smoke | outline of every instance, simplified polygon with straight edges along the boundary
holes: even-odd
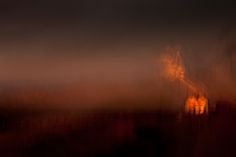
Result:
[[[164,54],[167,47],[180,46],[182,51],[183,64],[185,65],[185,71],[189,79],[198,84],[206,90],[208,94],[210,103],[221,100],[235,100],[235,59],[234,39],[231,39],[234,35],[223,40],[219,40],[220,32],[218,29],[189,28],[189,30],[178,30],[169,33],[168,30],[157,30],[149,33],[145,32],[139,34],[135,32],[125,32],[118,35],[107,35],[107,41],[102,38],[92,40],[80,41],[73,37],[63,36],[59,39],[53,38],[49,35],[43,34],[36,39],[32,38],[32,40],[26,44],[12,42],[13,46],[9,44],[2,44],[1,50],[0,63],[1,106],[9,103],[13,104],[19,107],[28,107],[83,108],[91,109],[98,108],[128,108],[133,109],[137,108],[146,109],[162,108],[173,109],[178,109],[183,108],[184,103],[188,90],[176,81],[171,82],[162,76],[163,70],[162,64],[158,62],[162,54]],[[77,41],[80,46],[75,46]],[[231,34],[236,31],[230,31]],[[61,43],[65,44],[60,47]],[[68,39],[67,43],[64,39]],[[59,48],[55,46],[59,44]]]
[[[212,48],[212,50],[207,52],[203,54],[197,55],[192,54],[191,58],[189,58],[185,57],[186,64],[186,68],[188,72],[188,76],[191,81],[192,79],[196,86],[197,85],[205,90],[209,99],[212,103],[222,100],[227,101],[235,101],[236,96],[235,83],[235,67],[234,62],[232,62],[233,58],[232,57],[228,58],[228,54],[226,52],[224,48],[224,45],[219,45],[223,47],[220,47]],[[185,52],[185,56],[187,55]],[[215,52],[210,52],[213,51]]]

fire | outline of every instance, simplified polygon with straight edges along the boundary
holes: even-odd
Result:
[[[164,67],[165,77],[172,81],[176,80],[179,81],[190,90],[192,94],[187,99],[185,105],[185,111],[193,114],[200,115],[208,112],[208,99],[204,96],[206,92],[203,88],[192,81],[188,78],[185,71],[185,67],[183,63],[183,60],[181,56],[180,50],[176,48],[169,48],[168,47],[167,52],[163,57],[162,55],[162,60]]]
[[[191,96],[187,98],[185,105],[185,111],[188,113],[199,115],[201,115],[208,112],[208,101],[206,97],[205,96],[201,96],[197,97],[195,96]]]

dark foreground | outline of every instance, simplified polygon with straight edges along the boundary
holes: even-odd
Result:
[[[197,116],[187,115],[175,112],[160,111],[144,112],[106,111],[79,113],[68,111],[30,111],[10,110],[2,109],[0,112],[0,157],[75,157],[106,156],[108,157],[113,156],[117,157],[130,156],[160,156],[167,157],[171,156],[180,157],[184,156],[189,157],[207,156],[208,157],[212,156],[216,157],[221,156],[236,156],[236,110],[234,105],[221,102],[216,107],[214,111],[204,116]]]

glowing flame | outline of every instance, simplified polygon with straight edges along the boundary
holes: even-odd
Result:
[[[169,48],[168,47],[167,52],[163,57],[162,55],[162,61],[164,65],[164,67],[165,77],[172,81],[177,80],[179,81],[191,91],[192,95],[187,98],[185,105],[185,111],[193,114],[200,115],[208,112],[208,101],[206,97],[205,97],[203,93],[206,93],[205,90],[198,85],[192,81],[186,76],[185,67],[182,60],[181,54],[179,49],[175,48]]]
[[[185,106],[185,111],[188,113],[199,115],[201,115],[208,112],[208,101],[206,97],[202,96],[197,97],[195,96],[191,96],[187,98]]]

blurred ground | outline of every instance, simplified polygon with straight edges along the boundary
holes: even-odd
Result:
[[[105,156],[112,156],[116,157],[121,156],[162,156],[166,157],[173,156],[184,156],[189,157],[208,156],[235,156],[236,152],[235,148],[236,142],[236,111],[235,104],[231,104],[226,102],[218,102],[214,110],[207,115],[199,116],[187,115],[179,112],[161,111],[162,110],[154,111],[106,111],[80,112],[74,111],[49,111],[13,110],[1,108],[0,113],[0,153],[2,157],[46,157]]]

